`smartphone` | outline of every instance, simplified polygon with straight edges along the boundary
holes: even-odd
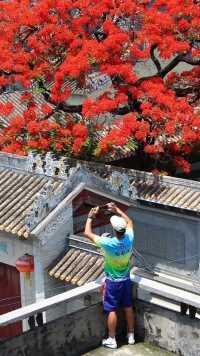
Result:
[[[107,204],[103,205],[100,205],[99,208],[100,211],[107,210],[108,208]]]

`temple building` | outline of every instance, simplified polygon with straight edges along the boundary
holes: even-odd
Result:
[[[200,290],[199,216],[200,210],[200,182],[196,182],[167,176],[155,176],[150,173],[81,161],[62,159],[56,160],[49,154],[43,156],[31,154],[27,157],[20,157],[10,154],[0,153],[0,276],[0,314],[37,302],[80,286],[86,286],[93,282],[101,283],[103,276],[103,257],[100,251],[82,235],[87,215],[91,207],[113,201],[126,211],[134,219],[135,247],[132,263],[132,277],[138,285],[137,294],[139,299],[167,307],[181,309],[184,303],[190,304],[184,293],[196,298],[196,304],[191,301],[192,306],[197,307]],[[85,308],[81,299],[69,304],[63,304],[43,313],[43,322],[48,322],[70,312]],[[21,322],[0,328],[0,338],[2,339],[16,335],[29,328],[31,321],[27,319]],[[109,216],[106,212],[99,215],[95,227],[96,234],[112,233],[109,224]],[[23,256],[34,259],[34,267],[30,273],[19,270],[18,263]],[[165,287],[176,288],[177,295],[169,294]],[[152,295],[148,283],[156,287]]]

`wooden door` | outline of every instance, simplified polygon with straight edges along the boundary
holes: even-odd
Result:
[[[21,307],[20,281],[20,274],[15,267],[1,263],[0,264],[0,314],[3,314],[13,310]],[[22,322],[18,322],[4,327],[0,327],[0,340],[2,340],[18,335],[22,332]]]

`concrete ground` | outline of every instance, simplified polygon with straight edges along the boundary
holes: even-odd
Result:
[[[110,349],[103,347],[98,348],[90,352],[83,355],[81,356],[151,356],[149,355],[156,356],[174,356],[175,354],[161,350],[160,348],[153,346],[147,343],[137,343],[134,345],[124,345],[115,350]]]

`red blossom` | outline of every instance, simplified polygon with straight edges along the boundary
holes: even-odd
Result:
[[[13,103],[0,102],[0,118],[6,127],[1,128],[0,150],[24,155],[31,149],[41,152],[52,151],[61,155],[89,158],[108,156],[113,159],[118,152],[125,151],[124,146],[131,147],[130,143],[134,142],[138,150],[143,152],[145,159],[150,155],[152,159],[158,160],[166,156],[180,168],[187,172],[189,168],[185,162],[193,152],[199,148],[200,134],[200,120],[198,110],[194,108],[200,105],[199,93],[200,83],[199,47],[195,45],[199,42],[199,4],[192,0],[183,1],[177,0],[154,0],[150,6],[149,1],[123,0],[118,1],[100,0],[94,4],[92,0],[63,1],[46,0],[40,1],[20,1],[4,1],[0,1],[0,89],[2,93],[9,85],[20,84],[23,88],[21,98],[23,114],[15,114]],[[143,74],[143,70],[149,62],[154,66],[153,74]],[[184,61],[193,65],[184,70],[177,71],[177,65]],[[37,99],[43,97],[47,104],[41,105]],[[74,14],[74,6],[80,10],[80,14]],[[100,78],[98,86],[94,78],[98,74]],[[76,92],[76,98],[71,98],[79,87],[82,92]],[[80,105],[76,106],[76,101],[71,99],[80,99]],[[102,83],[105,76],[109,79],[106,84]],[[94,88],[94,94],[90,94],[90,88]],[[71,111],[78,114],[73,118]]]
[[[9,153],[13,153],[18,154],[19,151],[22,152],[21,149],[22,147],[20,143],[16,143],[16,142],[5,146],[2,150],[4,152]]]
[[[27,142],[27,146],[30,148],[34,149],[38,149],[39,147],[38,141],[32,140],[28,140]]]
[[[41,109],[44,114],[47,115],[51,114],[52,112],[52,107],[51,107],[47,104],[43,104],[45,105],[42,105]]]
[[[30,101],[33,97],[32,93],[28,92],[23,92],[25,93],[21,95],[21,102],[23,102]]]
[[[190,27],[190,23],[184,19],[181,19],[178,23],[179,30],[185,32],[183,31],[187,31]]]
[[[58,152],[61,151],[62,151],[63,147],[63,144],[59,143],[57,143],[56,142],[55,147]]]
[[[10,121],[9,127],[12,128],[14,128],[20,131],[25,127],[25,122],[24,118],[20,116],[17,116],[12,119]]]
[[[26,122],[34,121],[36,118],[37,117],[36,112],[34,109],[35,108],[28,108],[28,109],[24,111],[24,115],[23,115]]]
[[[40,138],[38,142],[38,147],[45,150],[48,150],[49,146],[50,143],[48,139],[42,138]]]
[[[27,129],[30,134],[38,134],[40,131],[40,127],[39,123],[38,123],[34,121],[30,121],[27,125]]]
[[[75,137],[78,137],[84,139],[86,138],[88,134],[88,130],[87,127],[80,123],[81,124],[76,124],[73,126],[72,133]]]
[[[191,164],[186,160],[182,157],[181,156],[177,156],[176,158],[175,156],[174,163],[175,161],[175,166],[185,173],[187,174],[188,173],[191,171]]]
[[[79,137],[75,139],[72,147],[72,150],[75,156],[79,154],[81,150],[84,143],[84,140],[81,138]]]
[[[149,145],[149,144],[145,146],[144,149],[145,152],[151,155],[154,155],[159,153],[163,153],[164,151],[163,147],[160,145]]]
[[[1,115],[6,117],[7,116],[13,111],[14,107],[15,106],[11,103],[9,102],[5,104],[0,104],[0,113]]]
[[[61,136],[67,137],[71,135],[71,131],[67,128],[60,128],[60,132]]]

